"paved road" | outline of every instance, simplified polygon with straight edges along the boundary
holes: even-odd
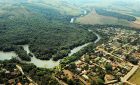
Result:
[[[140,66],[134,65],[132,69],[123,77],[122,76],[121,81],[125,82],[136,72],[139,67]]]

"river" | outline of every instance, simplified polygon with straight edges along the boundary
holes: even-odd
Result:
[[[75,19],[76,18],[71,18],[70,23],[73,23]]]
[[[75,20],[76,20],[76,17],[73,17],[71,18],[70,23],[74,23]],[[85,16],[87,14],[87,11],[85,10],[83,12],[80,16]],[[80,17],[78,16],[78,17]]]
[[[27,63],[32,63],[38,67],[45,68],[52,68],[59,65],[60,60],[56,61],[51,60],[53,59],[47,60],[43,60],[37,59],[33,53],[29,50],[29,45],[22,45],[22,46],[27,53],[31,53],[33,56],[32,58],[31,56],[31,61]]]
[[[52,68],[59,65],[60,61],[61,60],[55,61],[51,60],[53,59],[47,60],[43,60],[37,59],[33,53],[29,50],[29,45],[21,45],[27,53],[27,54],[30,53],[34,56],[32,58],[31,56],[31,61],[26,63],[32,63],[38,67],[45,68]],[[4,52],[0,51],[0,60],[8,60],[14,57],[18,57],[17,56],[15,52]],[[69,52],[71,53],[67,54],[70,56],[79,51],[83,48],[90,44],[91,42],[84,44],[80,46],[76,47]],[[97,39],[93,42],[96,43],[101,39],[101,38],[97,33],[93,32],[97,37]],[[70,24],[71,23],[73,23],[75,19],[76,18],[71,18]],[[85,10],[83,14],[86,15],[87,14],[87,10],[86,12]],[[87,30],[90,32],[92,32],[92,30]]]
[[[53,59],[47,60],[43,60],[37,59],[33,53],[29,50],[29,45],[21,45],[27,53],[31,53],[33,56],[32,58],[31,56],[31,61],[26,63],[32,63],[38,67],[45,68],[52,68],[59,65],[60,61],[61,60],[55,61],[51,60]],[[82,49],[84,47],[88,45],[89,44],[91,43],[87,43],[83,45],[77,47],[72,50],[71,51],[68,55],[70,56]]]
[[[71,51],[68,55],[69,56],[70,56],[79,51],[83,48],[90,44],[91,43],[87,43],[83,45],[77,47],[72,50]]]
[[[0,60],[9,60],[13,58],[13,57],[17,57],[16,53],[14,52],[6,52],[0,51]]]
[[[61,60],[55,61],[51,60],[53,59],[47,60],[43,60],[37,59],[34,55],[29,49],[29,45],[21,45],[27,53],[31,53],[33,56],[32,58],[31,56],[31,61],[26,63],[32,63],[38,67],[45,68],[52,68],[59,65],[60,61]],[[18,57],[17,56],[15,52],[4,52],[0,51],[0,60],[9,60],[14,57]],[[92,42],[88,42],[90,43],[87,43],[83,45],[77,47],[71,50],[71,51],[68,55],[70,56],[79,51],[83,48],[90,44]],[[96,43],[102,38],[98,35],[98,34],[93,32],[97,37],[97,39],[93,42]],[[90,32],[91,32],[91,30],[87,30]]]
[[[32,57],[30,62],[27,63],[32,63],[38,67],[45,68],[52,68],[59,65],[60,61],[61,60],[55,61],[51,60],[53,59],[47,60],[41,60],[36,58],[33,53],[31,53],[31,51],[29,49],[29,45],[22,45],[24,49],[27,53],[30,53],[33,54],[33,57]],[[83,48],[90,44],[91,42],[84,44],[73,49],[72,49],[68,55],[70,56],[79,51]],[[97,39],[93,42],[96,43],[101,39],[101,38],[97,33],[93,32],[97,37]],[[90,30],[87,31],[92,32]]]

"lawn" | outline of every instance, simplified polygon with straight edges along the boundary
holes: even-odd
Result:
[[[136,72],[129,80],[129,82],[133,83],[137,85],[140,85],[140,67]]]

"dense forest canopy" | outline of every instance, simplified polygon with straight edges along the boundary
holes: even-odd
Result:
[[[115,80],[114,84],[123,85],[123,78],[127,75],[129,71],[131,72],[139,62],[140,58],[134,55],[140,53],[140,35],[140,30],[132,27],[123,26],[124,22],[120,25],[114,24],[105,24],[103,25],[99,24],[93,25],[87,24],[87,25],[76,22],[76,19],[80,17],[84,17],[94,10],[100,15],[104,15],[96,17],[100,21],[105,20],[105,22],[110,21],[117,20],[118,23],[120,18],[120,20],[129,22],[132,24],[139,24],[140,20],[137,16],[140,16],[140,6],[136,3],[140,0],[124,0],[126,1],[118,0],[0,0],[0,57],[7,57],[3,54],[13,53],[19,57],[14,57],[10,55],[13,58],[6,60],[0,60],[0,85],[64,85],[88,85],[107,85],[106,81],[109,81],[109,83]],[[95,9],[100,7],[102,9]],[[90,21],[88,18],[85,20]],[[108,18],[114,18],[109,20]],[[125,10],[126,13],[122,12]],[[95,19],[94,19],[92,20],[99,21]],[[102,17],[103,19],[98,18]],[[36,65],[38,64],[43,66]],[[52,65],[51,67],[48,65]],[[127,51],[130,50],[130,52]]]
[[[3,7],[0,9],[4,12],[1,16],[0,19],[0,38],[1,50],[6,51],[21,50],[16,53],[20,54],[24,56],[25,56],[26,52],[22,51],[20,51],[24,49],[19,49],[20,48],[16,46],[18,45],[29,44],[30,46],[31,51],[34,52],[37,58],[47,60],[45,59],[49,59],[54,56],[55,59],[53,60],[57,60],[63,58],[63,57],[68,55],[70,49],[74,48],[74,47],[85,43],[91,41],[95,39],[95,35],[90,33],[86,30],[81,28],[77,25],[73,24],[70,24],[69,22],[72,16],[64,14],[62,14],[58,11],[54,9],[46,7],[43,7],[39,5],[35,6],[37,5],[27,3],[23,3],[21,4],[15,4],[11,6],[7,7]],[[22,56],[21,58],[25,60],[31,60],[29,59],[24,59]]]

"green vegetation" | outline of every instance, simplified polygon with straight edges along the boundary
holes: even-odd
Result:
[[[31,59],[30,55],[26,54],[28,53],[23,49],[23,47],[10,44],[3,44],[1,45],[0,46],[0,50],[6,52],[15,51],[15,52],[18,56],[19,58],[23,60],[30,61]]]
[[[65,57],[60,63],[64,65],[68,64],[77,60],[84,54],[89,52],[89,53],[93,51],[95,50],[93,49],[97,46],[93,43],[90,44],[84,48],[80,50],[80,51],[76,53],[71,56]]]
[[[34,53],[36,57],[40,59],[47,60],[53,57],[54,60],[62,59],[63,57],[67,56],[70,50],[71,49],[75,47],[90,41],[94,40],[95,36],[94,38],[95,35],[91,33],[91,34],[86,30],[85,29],[81,29],[78,25],[72,24],[69,23],[71,16],[59,13],[60,12],[56,10],[51,8],[32,4],[25,3],[21,4],[16,4],[9,7],[4,7],[2,8],[3,12],[3,14],[0,21],[0,41],[1,39],[0,43],[2,47],[2,49],[0,50],[7,51],[16,51],[17,54],[20,54],[20,58],[24,60],[30,60],[30,58],[23,50],[23,49],[16,45],[30,44],[30,50]],[[25,56],[25,58],[21,57],[24,56]],[[11,11],[13,12],[8,12]]]
[[[113,64],[108,63],[104,66],[105,70],[102,69],[100,63],[98,67],[98,62],[94,61],[94,57],[103,57],[102,53],[91,57],[91,55],[96,52],[95,47],[99,44],[103,44],[107,43],[108,39],[115,34],[110,32],[106,33],[107,30],[99,31],[103,28],[111,28],[111,31],[116,30],[112,28],[134,29],[133,28],[120,25],[93,25],[69,24],[70,20],[73,16],[78,17],[80,16],[78,11],[69,5],[69,6],[65,2],[58,3],[60,1],[54,0],[48,0],[48,2],[44,0],[37,0],[39,4],[34,3],[30,4],[32,1],[29,0],[28,3],[14,3],[9,5],[0,3],[1,6],[0,11],[0,51],[8,52],[13,51],[17,54],[20,59],[16,58],[10,60],[0,61],[0,84],[11,85],[8,80],[14,79],[15,81],[12,85],[20,85],[19,82],[23,85],[29,84],[30,82],[26,76],[30,77],[34,81],[39,85],[60,85],[60,83],[64,81],[69,85],[81,85],[81,80],[77,77],[84,75],[78,72],[77,65],[73,62],[81,58],[85,54],[89,56],[86,56],[84,66],[82,66],[81,71],[88,71],[93,73],[85,73],[90,79],[91,85],[104,85],[105,81],[104,82],[104,77],[106,73],[111,73],[116,76],[116,72],[113,72]],[[62,59],[59,66],[53,69],[39,68],[34,65],[20,60],[21,59],[26,61],[30,61],[33,56],[32,53],[27,54],[21,45],[25,45],[28,44],[30,49],[35,55],[38,59],[47,60],[51,59],[51,58],[55,61]],[[109,16],[110,20],[105,20],[108,18],[102,17],[104,19],[103,23],[109,23],[115,20],[119,23],[123,24],[125,23],[129,24],[129,21],[135,21],[136,19],[135,17],[114,12],[112,12],[100,9],[96,9],[96,11],[99,15],[96,16],[100,17],[100,15]],[[89,42],[91,42],[90,44],[76,53],[71,56],[68,56],[68,52],[75,47],[76,47]],[[138,64],[139,60],[133,56],[126,55],[126,60],[136,65]],[[99,42],[95,44],[94,41],[98,38],[94,34],[88,31],[88,29],[92,29],[95,32],[99,34],[102,38]],[[139,38],[134,40],[135,41],[129,44],[135,45],[139,45]],[[16,66],[17,65],[21,66],[25,74],[22,74]],[[119,68],[121,73],[126,74],[129,70]],[[63,71],[66,69],[71,70],[66,72],[66,75]],[[125,40],[120,40],[121,43],[125,43]],[[16,75],[12,75],[12,72],[18,73]],[[56,7],[50,7],[55,5],[57,3],[60,5],[56,5]],[[96,17],[99,23],[101,19]],[[115,58],[112,58],[112,62],[115,61]],[[127,22],[122,23],[124,19]],[[110,57],[108,54],[104,57]],[[73,78],[67,78],[69,75]],[[69,14],[65,12],[72,12]],[[22,0],[22,2],[27,2],[23,0]],[[119,19],[123,19],[120,22]],[[78,10],[81,8],[79,6]],[[77,68],[77,72],[75,71]],[[115,23],[117,22],[112,22]]]
[[[137,19],[135,17],[128,15],[126,15],[114,12],[108,11],[101,9],[96,8],[96,12],[100,15],[109,16],[114,17],[120,19],[124,19],[130,21],[135,21]]]
[[[17,73],[19,73],[15,75],[17,76],[14,75],[10,75],[14,71],[15,68],[16,70],[16,66],[17,64],[21,66],[22,67],[25,74],[25,75],[30,76],[32,80],[36,82],[37,84],[42,85],[60,85],[55,79],[52,74],[54,71],[47,69],[43,68],[45,69],[41,68],[37,68],[35,65],[31,64],[20,63],[17,59],[13,58],[13,59],[6,61],[8,60],[4,61],[0,61],[0,84],[3,84],[10,85],[8,80],[13,79],[15,79],[15,83],[14,83],[15,85],[20,82],[21,84],[25,85],[26,82],[27,84],[30,83],[28,79],[26,79],[26,76],[25,76],[20,73],[16,72]],[[7,74],[6,71],[8,71],[11,73],[9,74]],[[11,76],[5,76],[8,75],[9,75]]]

